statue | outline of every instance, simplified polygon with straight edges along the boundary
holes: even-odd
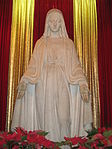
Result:
[[[46,18],[44,34],[36,43],[34,49],[29,65],[26,71],[22,77],[20,82],[18,86],[18,91],[11,127],[12,131],[16,127],[22,127],[27,130],[37,130],[41,129],[49,132],[48,136],[47,136],[50,140],[55,141],[60,141],[64,140],[64,136],[70,137],[77,136],[86,136],[87,134],[85,130],[91,129],[92,118],[91,105],[90,95],[86,78],[82,70],[74,45],[73,41],[69,38],[66,29],[63,16],[61,11],[57,9],[51,9],[47,14]]]

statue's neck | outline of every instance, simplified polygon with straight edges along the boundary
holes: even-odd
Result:
[[[52,32],[51,30],[50,35],[50,37],[53,38],[59,38],[60,36],[59,32]]]

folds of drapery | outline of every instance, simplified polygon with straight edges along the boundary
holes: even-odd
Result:
[[[73,6],[74,24],[74,40],[79,58],[81,62],[83,69],[87,77],[92,97],[92,101],[93,117],[93,126],[98,128],[100,120],[99,109],[99,89],[98,70],[98,63],[97,56],[98,58],[97,51],[97,15],[96,4],[96,0],[73,0]]]
[[[8,84],[8,88],[7,107],[7,119],[6,126],[7,130],[10,130],[10,126],[12,117],[15,100],[15,99],[17,92],[17,86],[23,73],[26,69],[28,65],[29,60],[32,53],[33,45],[33,28],[34,10],[34,0],[13,0],[13,9],[12,16],[11,35],[11,39],[9,65],[9,71]]]
[[[98,23],[98,58],[99,80],[100,99],[101,115],[101,127],[112,127],[112,37],[111,39],[112,33],[112,1],[110,0],[97,0],[97,5]]]
[[[7,97],[7,91],[8,77],[8,73],[9,57],[10,41],[11,26],[12,14],[12,0],[5,2],[7,1],[1,0],[0,1],[0,129],[1,131],[5,130],[6,116]]]
[[[17,98],[16,102],[13,119],[11,129],[16,128],[14,127],[20,126],[28,130],[34,130],[41,129],[47,131],[51,131],[48,138],[57,141],[63,139],[64,135],[69,135],[73,137],[74,135],[78,135],[82,136],[86,134],[84,127],[92,122],[91,107],[91,102],[85,103],[80,96],[80,92],[79,87],[81,81],[85,85],[87,85],[86,79],[83,73],[82,74],[82,69],[79,63],[74,47],[73,41],[67,38],[58,39],[52,39],[40,38],[37,42],[31,59],[27,70],[22,77],[23,81],[27,81],[27,88],[25,93],[23,97],[19,101]],[[71,123],[70,128],[68,125],[70,121]],[[53,44],[54,40],[57,44]],[[53,122],[49,121],[53,118]],[[61,46],[56,46],[59,44]],[[71,129],[71,133],[69,133]]]

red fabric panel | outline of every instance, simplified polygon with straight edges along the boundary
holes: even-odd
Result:
[[[44,31],[45,19],[46,15],[48,11],[49,10],[53,8],[55,8],[60,9],[63,13],[67,30],[69,36],[73,41],[73,34],[74,36],[73,27],[73,0],[35,0],[35,5],[34,20],[34,45],[35,43],[42,35]]]
[[[97,0],[97,4],[98,22],[98,57],[99,77],[99,81],[100,97],[101,115],[101,126],[111,126],[112,128],[112,0]]]
[[[0,0],[0,130],[5,130],[6,116],[6,112],[7,96],[7,92],[8,76],[8,70],[9,58],[10,42],[11,25],[12,13],[12,0],[7,1],[5,0]]]

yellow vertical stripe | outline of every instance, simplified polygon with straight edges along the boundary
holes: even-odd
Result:
[[[34,14],[34,0],[13,0],[13,11],[12,16],[11,35],[11,40],[10,51],[9,68],[8,85],[8,89],[7,114],[6,126],[6,130],[10,131],[11,121],[14,107],[15,99],[15,98],[17,94],[17,89],[16,89],[21,77],[26,69],[28,65],[29,60],[31,56],[33,47],[33,32]]]
[[[97,56],[98,58],[97,51],[97,15],[96,4],[96,0],[73,0],[73,7],[74,25],[74,40],[79,58],[81,62],[83,69],[87,77],[92,97],[93,118],[93,126],[97,128],[99,125],[100,118],[99,107],[99,89],[98,70],[98,63]]]

